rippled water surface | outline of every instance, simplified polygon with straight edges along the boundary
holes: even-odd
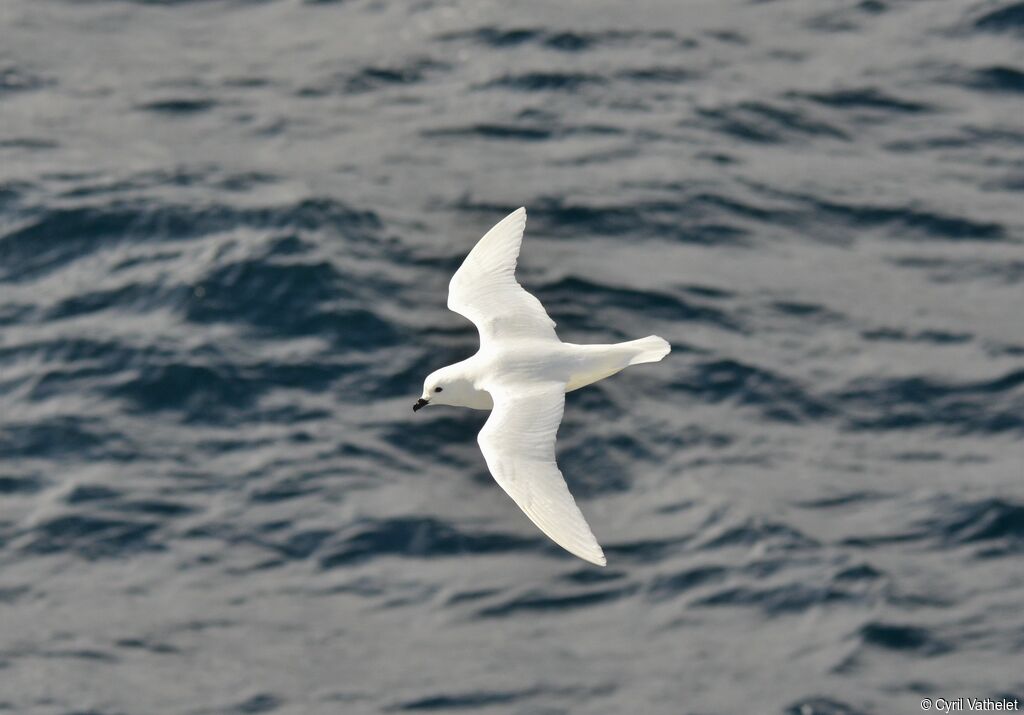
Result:
[[[1024,3],[1007,0],[831,0],[606,2],[3,0],[0,20],[0,711],[36,715],[427,712],[861,715],[918,712],[921,697],[1024,697]],[[476,331],[444,307],[448,277],[484,230],[520,204],[530,212],[519,277],[546,305],[568,342],[607,342],[660,333],[675,346],[670,357],[570,395],[558,443],[561,467],[609,557],[604,570],[572,558],[540,536],[489,477],[474,438],[486,415],[452,409],[409,410],[428,372],[475,350]]]

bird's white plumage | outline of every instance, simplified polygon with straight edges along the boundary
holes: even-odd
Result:
[[[555,324],[538,299],[523,289],[516,280],[515,271],[526,221],[526,208],[519,208],[493,227],[477,244],[454,275],[449,285],[448,308],[472,321],[478,329],[482,345],[492,340],[523,338],[558,340],[554,330]]]
[[[548,537],[573,554],[595,564],[605,565],[606,561],[602,550],[569,491],[555,458],[556,435],[563,413],[565,398],[565,384],[560,382],[524,381],[486,385],[494,401],[494,409],[478,436],[478,441],[490,471],[497,482],[525,513]]]
[[[522,207],[506,217],[483,236],[454,275],[449,286],[448,307],[475,323],[480,335],[480,350],[475,356],[433,372],[425,382],[424,391],[414,410],[428,404],[445,404],[493,410],[477,439],[491,474],[534,524],[564,549],[598,566],[606,564],[604,553],[570,493],[555,458],[556,435],[563,415],[566,391],[588,385],[633,364],[658,361],[671,349],[666,341],[656,336],[612,345],[575,345],[561,342],[555,332],[555,325],[538,299],[522,288],[514,276],[526,221],[526,211]]]

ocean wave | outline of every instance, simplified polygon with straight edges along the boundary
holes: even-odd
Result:
[[[3,711],[42,712],[733,712],[869,715],[961,683],[966,654],[976,694],[1013,692],[1022,648],[1017,567],[1024,539],[1020,436],[1024,431],[1024,350],[1016,309],[1023,280],[1019,107],[1021,2],[776,3],[593,7],[572,3],[521,10],[442,3],[143,0],[47,4],[9,0],[5,16],[16,31],[0,51],[0,597],[4,610]],[[672,343],[672,355],[569,395],[558,439],[558,463],[609,559],[605,570],[579,562],[534,529],[491,478],[475,440],[486,413],[442,408],[411,413],[425,375],[478,349],[475,327],[445,308],[447,282],[479,235],[520,204],[530,213],[518,279],[544,303],[566,341],[604,343],[659,333]]]

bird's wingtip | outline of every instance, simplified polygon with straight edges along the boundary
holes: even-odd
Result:
[[[595,543],[594,545],[595,549],[588,549],[582,552],[578,552],[575,554],[590,563],[600,567],[605,567],[607,564],[607,560],[601,547]]]

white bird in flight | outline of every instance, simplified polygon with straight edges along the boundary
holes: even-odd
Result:
[[[657,335],[617,344],[583,345],[562,342],[555,333],[555,324],[538,299],[520,286],[514,275],[526,221],[526,209],[521,207],[504,218],[480,239],[450,282],[447,308],[471,320],[479,330],[480,348],[472,357],[435,371],[425,379],[423,393],[412,409],[416,411],[427,405],[449,405],[492,411],[477,439],[492,476],[538,528],[561,547],[584,560],[604,567],[605,555],[569,491],[555,458],[556,434],[564,412],[565,393],[604,379],[631,365],[660,361],[671,349],[668,342]]]

